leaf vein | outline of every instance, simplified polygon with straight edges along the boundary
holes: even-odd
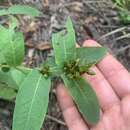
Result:
[[[37,92],[38,88],[39,88],[39,84],[42,77],[42,75],[40,75],[38,81],[36,85],[36,88],[34,94],[32,98],[30,109],[28,113],[28,115],[26,123],[24,128],[26,129],[24,130],[26,130],[27,125],[29,121],[30,116],[33,105]]]

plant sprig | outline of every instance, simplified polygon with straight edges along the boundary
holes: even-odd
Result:
[[[123,22],[125,24],[129,24],[130,22],[130,0],[112,0],[115,4],[116,7],[118,11],[119,17],[122,23]]]
[[[0,69],[0,89],[3,93],[0,93],[0,97],[5,99],[12,100],[16,95],[16,100],[13,119],[13,123],[12,130],[40,130],[46,114],[49,100],[49,93],[51,88],[51,84],[52,78],[56,77],[60,78],[64,82],[65,86],[68,90],[84,119],[90,124],[96,124],[99,119],[99,105],[98,100],[95,93],[90,85],[80,76],[84,73],[88,72],[87,73],[92,75],[95,73],[91,72],[91,67],[101,60],[106,53],[106,49],[102,47],[86,47],[76,48],[76,38],[75,33],[71,19],[68,17],[66,24],[66,28],[62,31],[52,34],[52,44],[54,52],[54,56],[50,57],[42,64],[40,68],[30,69],[22,66],[24,55],[24,40],[23,36],[21,32],[17,32],[15,28],[18,26],[17,21],[14,16],[11,15],[11,23],[8,28],[1,25],[0,28],[0,57],[1,55],[0,65],[1,71]],[[12,9],[12,15],[18,14],[22,14],[34,16],[38,16],[33,12],[38,12],[32,8],[25,6],[16,5],[0,12],[0,14],[7,15]],[[7,86],[3,89],[4,86],[1,86],[1,83],[3,83]],[[28,11],[31,9],[33,14]],[[14,90],[17,90],[17,92],[14,93]],[[6,96],[3,94],[6,93]]]

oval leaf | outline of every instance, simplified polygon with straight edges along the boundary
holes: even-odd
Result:
[[[76,56],[76,50],[75,46],[76,44],[75,35],[75,31],[74,31],[72,22],[70,18],[69,17],[66,24],[66,28],[65,30],[52,35],[52,43],[54,50],[55,56],[55,60],[57,65],[63,66],[64,62],[67,62],[71,60],[75,60]]]
[[[84,66],[90,64],[95,64],[101,60],[105,55],[106,53],[106,49],[102,47],[82,47],[80,48],[76,48],[77,58],[78,59],[80,60],[79,64],[80,66]]]
[[[0,30],[1,28],[0,33],[1,37],[0,38],[0,54],[3,58],[2,57],[2,61],[0,61],[1,64],[3,60],[6,64],[7,64],[11,66],[17,66],[21,64],[23,60],[24,56],[24,41],[23,34],[20,32],[14,32],[14,30],[5,28],[6,27],[0,26]]]
[[[9,15],[10,14],[21,14],[28,15],[34,17],[39,15],[39,11],[36,9],[32,7],[25,5],[15,5],[8,8]]]
[[[99,120],[99,104],[95,93],[91,87],[84,79],[80,78],[74,79],[76,80],[72,79],[69,79],[65,76],[63,75],[62,77],[65,85],[76,104],[79,110],[86,121],[90,124],[96,124]]]
[[[23,60],[24,56],[24,41],[23,34],[19,32],[17,32],[12,36],[10,36],[10,41],[7,46],[5,50],[4,49],[3,54],[8,65],[15,66],[17,66],[21,64]]]
[[[32,70],[22,84],[21,83],[20,89],[16,98],[16,102],[14,114],[13,121],[13,130],[40,130],[41,127],[46,113],[48,104],[50,87],[51,85],[50,79],[46,79],[36,70]]]
[[[39,15],[39,11],[36,9],[32,7],[25,5],[14,5],[12,6],[7,9],[0,10],[0,16],[4,15],[8,15],[13,14],[11,15],[17,14],[28,15],[34,17]]]

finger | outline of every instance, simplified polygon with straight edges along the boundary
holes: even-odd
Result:
[[[130,94],[130,75],[128,71],[124,68],[124,66],[119,63],[112,55],[108,54],[103,59],[103,60],[99,62],[97,66],[98,66],[98,67],[102,73],[112,86],[115,91],[119,96],[121,98],[129,94]],[[91,40],[87,41],[84,43],[87,44],[89,46],[95,46],[99,45],[94,41]]]
[[[118,103],[120,102],[118,97],[114,91],[113,91],[112,87],[107,81],[103,75],[99,70],[97,67],[93,67],[93,69],[92,67],[93,71],[97,74],[94,76],[85,75],[84,77],[88,80],[95,91],[98,97],[99,101],[101,107],[104,111],[112,106],[113,104]],[[86,41],[83,45],[84,46],[88,46],[88,42],[90,42],[89,39],[87,43]],[[110,98],[105,98],[105,97],[109,97]]]
[[[103,111],[107,110],[112,106],[115,104],[119,103],[120,101],[118,97],[115,93],[110,85],[101,73],[96,67],[93,67],[92,70],[97,74],[94,76],[92,76],[85,74],[84,77],[88,82],[89,80],[90,85],[92,86],[95,91],[99,101],[100,106]]]
[[[70,130],[88,130],[88,127],[87,126],[81,117],[73,102],[71,97],[69,96],[68,91],[64,88],[62,84],[61,84],[57,87],[56,91],[58,100],[63,113],[64,118],[69,129]]]
[[[130,127],[130,95],[126,95],[128,96],[125,96],[121,102],[121,108],[123,116],[125,120],[126,125],[129,129]]]

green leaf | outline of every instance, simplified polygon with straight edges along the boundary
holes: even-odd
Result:
[[[8,10],[10,14],[21,14],[28,15],[34,17],[39,15],[39,11],[36,9],[32,7],[25,5],[16,5],[9,7],[9,9]]]
[[[19,32],[15,32],[17,33],[14,33],[14,35],[10,35],[9,34],[10,38],[9,37],[10,41],[7,45],[7,46],[3,52],[3,54],[8,65],[15,66],[17,66],[21,64],[24,58],[24,41],[23,34]]]
[[[9,101],[15,98],[17,93],[16,93],[15,89],[13,89],[9,86],[5,85],[7,84],[0,83],[0,99],[9,100]]]
[[[119,15],[120,21],[124,24],[129,24],[130,22],[130,0],[112,0],[116,5],[117,10]]]
[[[105,55],[106,53],[106,49],[102,47],[80,47],[82,48],[77,48],[76,51],[77,55],[77,59],[79,59],[80,60],[79,65],[82,66],[88,65],[91,64],[95,64],[101,60]]]
[[[19,87],[23,81],[27,76],[29,72],[25,74],[26,73],[22,73],[22,72],[12,68],[9,72],[2,72],[4,71],[0,70],[0,83],[5,84],[7,85],[5,86],[8,86],[16,90],[18,90]]]
[[[76,45],[75,35],[75,31],[74,31],[72,23],[70,18],[68,18],[66,25],[66,29],[60,32],[56,33],[52,35],[52,43],[54,50],[55,56],[55,60],[57,65],[63,66],[64,62],[67,62],[71,60],[75,60],[76,56],[76,50],[75,43]]]
[[[10,42],[9,41],[8,36],[8,30],[4,27],[0,25],[0,54],[1,58],[0,59],[0,63],[5,63],[3,61],[5,61],[2,51],[5,49],[6,45],[6,43]],[[2,57],[2,60],[1,59]]]
[[[4,57],[2,53],[0,53],[0,58],[1,56],[0,60],[0,64],[2,64],[6,62]]]
[[[2,10],[0,10],[0,16],[6,15],[10,14],[8,12],[8,10],[4,9]]]
[[[0,40],[0,57],[1,55],[3,59],[0,62],[1,64],[2,62],[3,61],[6,61],[3,63],[6,63],[11,66],[17,66],[21,64],[23,60],[24,56],[24,41],[23,34],[20,32],[14,32],[14,30],[5,28],[6,27],[0,26],[0,37],[1,35]]]
[[[129,12],[126,10],[121,10],[119,11],[119,15],[121,22],[123,22],[125,24],[129,24],[130,22],[130,12]]]
[[[46,113],[48,104],[50,87],[51,85],[50,79],[45,79],[43,75],[41,74],[36,70],[32,70],[28,76],[21,85],[20,88],[20,89],[16,98],[16,102],[14,114],[13,121],[13,130],[40,130],[41,127]]]
[[[13,16],[10,16],[9,19],[10,22],[9,27],[10,30],[14,30],[17,26],[18,27],[19,24],[17,19]]]
[[[115,4],[122,7],[126,5],[127,1],[130,1],[128,0],[112,0]]]
[[[122,5],[122,0],[111,0],[118,5]]]
[[[69,92],[77,106],[82,115],[86,121],[90,124],[96,124],[99,120],[99,104],[95,93],[91,87],[84,79],[80,78],[78,78],[74,80],[75,79],[70,79],[63,75],[62,74],[62,78],[66,87],[69,91]]]
[[[2,43],[6,43],[8,40],[8,38],[6,34],[7,34],[7,31],[5,27],[4,29],[4,27],[0,25],[0,64],[5,63],[5,59],[2,53],[1,53],[5,47],[6,46]]]
[[[17,14],[28,15],[34,17],[39,15],[39,11],[36,9],[32,7],[25,5],[14,5],[12,6],[7,9],[0,10],[0,16],[5,15],[11,15],[9,14],[13,15]]]

